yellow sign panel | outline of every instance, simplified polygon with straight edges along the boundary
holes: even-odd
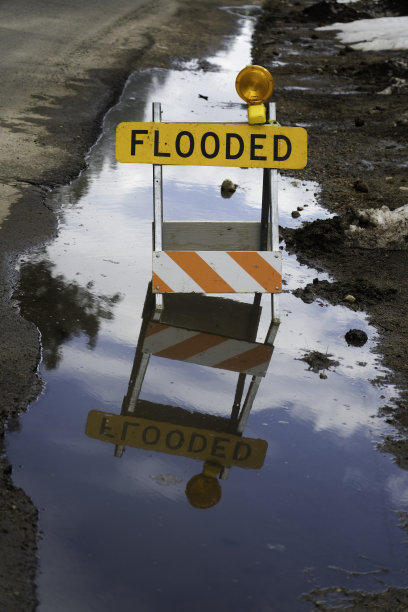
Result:
[[[262,467],[267,449],[267,442],[260,439],[243,438],[239,436],[202,429],[176,425],[170,423],[114,414],[93,410],[88,415],[86,427],[86,434],[90,437],[117,445],[128,446],[201,460],[219,464],[223,466],[236,466],[257,469]]]
[[[280,127],[272,125],[180,123],[142,122],[127,122],[118,124],[116,134],[116,158],[119,162],[182,165],[248,167],[299,169],[305,167],[307,160],[307,131],[300,127]]]

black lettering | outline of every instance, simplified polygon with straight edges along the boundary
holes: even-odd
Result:
[[[184,436],[181,430],[172,430],[166,437],[166,445],[169,449],[174,450],[176,450],[182,447],[184,443]],[[178,438],[175,443],[171,441],[175,434]]]
[[[136,138],[138,134],[147,134],[149,130],[132,130],[131,133],[131,155],[135,155],[136,145],[139,144],[144,144],[144,140],[137,140]]]
[[[122,441],[124,441],[126,439],[127,431],[130,426],[137,427],[141,426],[140,425],[139,423],[125,421],[122,429],[121,440]]]
[[[207,445],[207,441],[204,435],[195,433],[193,433],[191,437],[190,442],[188,447],[188,451],[191,452],[197,453],[201,452],[205,449]],[[196,439],[198,442],[198,448],[196,444],[195,446]]]
[[[211,451],[211,454],[217,457],[224,458],[226,457],[225,452],[225,446],[220,443],[225,442],[230,442],[230,439],[227,438],[215,437]]]
[[[217,156],[219,152],[220,146],[219,138],[218,137],[216,133],[212,132],[206,132],[203,136],[201,140],[201,151],[203,156],[209,159],[211,159]],[[208,153],[206,149],[206,142],[208,138],[208,137],[212,137],[214,140],[214,149],[213,153]]]
[[[284,161],[290,157],[292,150],[292,146],[290,140],[286,136],[282,135],[275,135],[274,138],[273,155],[275,161]],[[281,156],[279,154],[279,150],[280,146],[279,143],[280,139],[286,143],[287,149],[285,154]]]
[[[246,443],[241,441],[242,442],[237,442],[234,452],[233,457],[234,460],[240,461],[244,461],[249,457],[251,453],[251,449],[250,445]]]
[[[258,149],[263,149],[263,144],[256,144],[256,139],[266,139],[266,134],[251,134],[250,155],[250,159],[253,160],[267,160],[266,156],[255,155],[255,151]]]
[[[227,133],[226,136],[226,159],[235,159],[240,158],[242,154],[244,149],[244,144],[243,140],[241,136],[235,133]],[[233,139],[237,140],[239,144],[239,148],[237,153],[232,154],[231,151],[231,143],[232,139]]]
[[[194,150],[194,138],[192,134],[190,132],[186,131],[182,131],[177,135],[175,145],[177,154],[181,157],[186,158],[192,155],[192,154]],[[189,140],[189,148],[186,152],[182,152],[180,147],[182,136],[186,136]]]
[[[154,156],[165,157],[170,157],[170,153],[160,152],[159,149],[159,130],[155,130],[154,133]]]
[[[113,438],[116,437],[112,434],[106,433],[108,430],[112,431],[112,428],[106,425],[109,423],[109,417],[103,417],[100,428],[99,433],[99,435],[103,435],[107,437]]]
[[[160,438],[160,429],[157,427],[153,426],[149,426],[143,431],[142,438],[144,443],[149,445],[153,445],[157,444]],[[148,432],[151,431],[154,433],[154,438],[153,438],[149,440],[148,437]]]

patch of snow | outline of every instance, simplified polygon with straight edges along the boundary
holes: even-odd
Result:
[[[408,248],[408,204],[391,211],[387,206],[383,206],[379,209],[369,209],[356,212],[356,220],[345,232],[347,237],[356,245],[363,248],[380,248],[396,250],[404,250]]]
[[[349,45],[355,49],[366,51],[399,50],[408,49],[408,16],[403,16],[399,17],[386,17],[370,19],[364,19],[346,23],[335,23],[331,25],[317,28],[317,30],[326,31],[332,30],[339,31],[337,38],[343,43]]]

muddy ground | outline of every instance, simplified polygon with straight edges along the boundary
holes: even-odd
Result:
[[[278,119],[283,124],[306,124],[309,136],[309,159],[307,169],[298,172],[298,178],[313,179],[322,184],[321,203],[336,215],[333,220],[316,222],[295,231],[281,228],[286,245],[307,263],[332,273],[332,283],[316,282],[297,291],[298,298],[308,301],[321,298],[367,312],[380,334],[379,350],[385,367],[390,368],[389,381],[399,386],[402,398],[382,411],[401,429],[400,439],[385,440],[383,449],[394,454],[400,467],[408,468],[406,399],[408,395],[407,243],[404,232],[397,231],[381,249],[376,248],[378,231],[360,211],[388,206],[391,211],[407,204],[406,148],[408,127],[407,104],[408,53],[404,52],[362,53],[338,43],[333,32],[316,30],[317,26],[364,17],[402,14],[404,2],[364,0],[350,5],[304,0],[292,3],[276,0],[268,2],[255,32],[253,60],[270,68],[275,78]],[[89,63],[64,94],[64,77],[54,99],[32,98],[32,108],[14,124],[10,160],[16,143],[35,141],[40,150],[52,153],[44,162],[22,164],[18,174],[12,163],[2,173],[0,198],[13,205],[1,228],[0,342],[1,424],[18,428],[18,415],[42,388],[36,372],[41,350],[37,330],[19,316],[17,304],[11,299],[17,278],[13,272],[15,258],[26,248],[50,237],[56,231],[55,214],[43,205],[48,190],[73,178],[84,165],[84,155],[99,133],[103,114],[116,100],[129,73],[139,67],[166,66],[174,58],[200,57],[215,48],[223,35],[234,31],[234,18],[216,8],[223,4],[215,0],[167,3],[166,11],[157,10],[152,22],[147,22],[135,40],[135,26],[138,20],[135,10],[126,15],[126,3],[121,0],[122,19],[109,19],[105,29],[109,40],[120,39],[120,46],[110,45],[109,68],[103,66],[104,47],[96,35],[78,50],[86,55]],[[36,566],[37,512],[21,490],[13,488],[11,467],[3,455],[0,466],[0,610],[18,612],[36,609],[35,576]],[[408,598],[405,591],[392,589],[374,598],[360,593],[335,592],[344,602],[338,610],[408,610]],[[329,610],[332,592],[315,591],[307,596],[314,609]],[[75,55],[64,67],[75,72]],[[105,0],[106,11],[114,11],[118,5]],[[357,227],[352,236],[348,233],[349,225]],[[343,300],[351,294],[356,301]],[[276,60],[287,63],[275,67]],[[364,249],[355,239],[364,241]],[[390,94],[378,93],[389,88]]]
[[[277,104],[279,121],[283,124],[305,123],[309,134],[308,165],[297,176],[318,181],[322,189],[319,201],[334,214],[332,219],[306,223],[296,231],[282,228],[282,235],[289,250],[297,253],[302,260],[333,275],[333,282],[316,282],[296,292],[299,297],[308,302],[321,297],[334,304],[340,303],[354,310],[365,310],[380,333],[379,351],[383,356],[383,365],[393,371],[388,379],[399,387],[401,397],[390,410],[390,417],[403,428],[408,427],[408,416],[405,412],[408,387],[408,222],[400,219],[388,233],[385,225],[377,225],[372,211],[389,213],[408,205],[407,143],[408,139],[408,51],[362,52],[340,43],[331,31],[319,30],[319,26],[371,17],[404,15],[403,3],[365,0],[351,4],[298,2],[293,4],[274,0],[267,5],[264,18],[259,22],[254,42],[254,61],[267,66],[277,60],[289,64],[272,68],[276,83],[275,100]],[[345,300],[350,294],[355,300]]]
[[[386,380],[398,387],[399,395],[392,404],[383,407],[380,415],[396,426],[399,435],[385,439],[381,450],[394,454],[396,463],[403,469],[408,469],[408,234],[407,209],[389,229],[378,223],[378,217],[389,217],[390,213],[408,204],[408,51],[363,52],[340,43],[334,32],[316,29],[332,23],[374,17],[407,15],[408,7],[405,2],[364,0],[350,4],[331,2],[289,2],[274,0],[266,2],[264,17],[259,21],[254,41],[253,62],[272,68],[276,86],[274,97],[279,122],[285,125],[305,124],[309,138],[307,168],[298,172],[298,178],[317,180],[321,186],[320,202],[333,214],[333,218],[304,224],[297,230],[281,228],[282,238],[290,252],[295,252],[301,261],[331,274],[332,280],[312,283],[295,291],[296,296],[309,303],[318,299],[368,313],[369,319],[379,332],[379,352],[382,364],[391,371]],[[314,609],[383,610],[396,612],[408,609],[408,590],[390,589],[376,596],[334,588],[323,590],[316,589],[306,597]],[[301,219],[302,210],[293,213]]]
[[[283,124],[306,123],[309,137],[309,157],[306,169],[298,172],[298,177],[317,180],[321,186],[321,203],[335,215],[332,219],[305,224],[298,230],[281,229],[287,247],[306,261],[331,273],[336,281],[329,283],[315,283],[298,292],[298,296],[308,302],[321,297],[335,304],[341,303],[353,309],[366,311],[381,334],[380,352],[384,355],[383,364],[392,370],[392,381],[398,385],[406,400],[408,367],[408,284],[406,280],[408,257],[408,226],[406,221],[399,224],[400,234],[394,227],[387,238],[385,227],[372,225],[363,211],[385,207],[392,212],[408,203],[407,145],[408,127],[408,51],[362,52],[337,42],[332,31],[315,30],[321,25],[369,17],[402,14],[393,3],[376,3],[364,0],[350,5],[322,2],[316,4],[301,2],[291,4],[274,1],[270,3],[264,19],[259,23],[254,43],[254,61],[265,65],[276,60],[289,61],[287,65],[273,68],[276,84],[275,99],[277,103],[279,121]],[[351,294],[355,301],[343,299]],[[295,54],[285,57],[285,50]],[[390,95],[380,93],[390,88]],[[304,87],[309,89],[297,90],[291,87]],[[398,88],[393,85],[404,81]]]

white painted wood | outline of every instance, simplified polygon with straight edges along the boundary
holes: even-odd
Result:
[[[277,169],[272,169],[270,172],[271,184],[271,199],[270,222],[271,250],[276,251],[279,249],[279,218],[278,195],[278,186],[279,174]],[[280,301],[279,294],[275,293],[271,295],[271,322],[265,342],[270,345],[274,344],[278,329],[280,325]],[[269,103],[269,115],[271,120],[276,120],[276,103]]]
[[[162,165],[153,165],[153,215],[154,220],[153,227],[153,249],[156,251],[162,251],[163,215],[163,190],[162,169]],[[159,321],[163,308],[163,299],[161,294],[157,294],[155,301],[155,311],[154,318]],[[155,101],[152,106],[153,120],[155,122],[161,122],[161,104]]]
[[[272,293],[276,291],[280,291],[280,287],[271,282],[277,272],[281,277],[281,252],[257,251],[270,269],[265,277],[265,288],[261,284],[255,283],[260,288],[254,289],[254,279],[224,251],[194,251],[200,258],[203,265],[208,264],[205,270],[212,269],[230,287],[226,290],[218,284],[213,282],[207,283],[205,271],[204,277],[200,268],[195,275],[195,281],[188,273],[169,256],[167,252],[161,252],[153,252],[153,275],[161,279],[174,293],[253,293],[255,289],[260,293]],[[152,290],[164,293],[154,280]],[[230,259],[230,266],[225,266],[225,259]],[[209,289],[209,285],[214,288]]]
[[[229,256],[227,252],[221,251],[200,251],[200,255],[204,261],[220,275],[227,282],[235,288],[235,279],[239,279],[240,286],[245,286],[248,293],[257,292],[261,293],[264,291],[262,286]]]

